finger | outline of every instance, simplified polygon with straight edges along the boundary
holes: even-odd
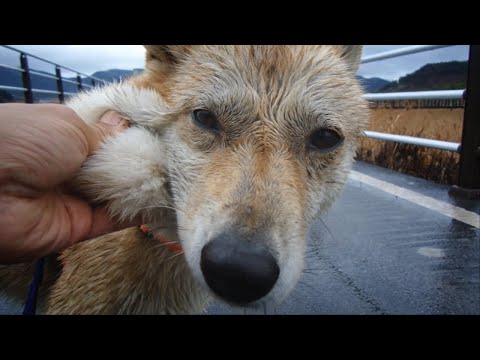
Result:
[[[31,104],[25,105],[15,104],[7,105],[1,104],[0,109],[0,168],[0,182],[14,183],[36,191],[45,191],[69,180],[76,174],[88,156],[94,152],[107,136],[111,136],[123,131],[128,127],[128,121],[117,113],[112,111],[106,112],[96,124],[91,125],[82,120],[73,110],[64,105],[48,104]]]
[[[84,240],[90,239],[109,233],[122,230],[131,227],[136,226],[140,226],[142,223],[140,219],[134,219],[131,221],[125,220],[127,221],[120,222],[114,221],[107,213],[106,209],[102,208],[98,208],[93,210],[92,225],[89,233],[86,235]]]
[[[97,150],[99,146],[103,143],[104,139],[110,136],[114,136],[126,130],[129,126],[129,121],[120,114],[112,110],[110,110],[103,114],[102,116],[96,124],[88,126],[86,133],[85,133],[89,148],[88,155],[90,155]]]
[[[57,244],[57,250],[68,247],[76,243],[97,237],[109,233],[128,228],[134,226],[141,225],[141,219],[135,219],[131,221],[118,222],[111,218],[105,208],[92,208],[87,202],[75,197],[65,194],[61,194],[63,206],[69,218],[66,222],[70,223],[68,237],[62,239],[63,244]]]

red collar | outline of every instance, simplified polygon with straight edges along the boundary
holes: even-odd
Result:
[[[139,228],[141,232],[149,236],[152,236],[153,238],[161,243],[171,250],[178,253],[182,253],[183,249],[182,248],[178,242],[172,242],[168,240],[165,236],[160,234],[155,236],[152,235],[154,234],[151,234],[150,230],[147,225],[143,224]]]

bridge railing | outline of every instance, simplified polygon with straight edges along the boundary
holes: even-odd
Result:
[[[19,67],[4,64],[0,63],[0,67],[16,71],[21,73],[21,79],[22,87],[2,85],[0,81],[0,90],[4,90],[16,92],[23,92],[24,99],[25,103],[33,103],[35,99],[33,94],[52,94],[57,95],[59,102],[64,103],[66,95],[74,95],[77,93],[64,91],[64,83],[70,83],[76,85],[77,92],[94,87],[100,84],[107,83],[106,81],[82,73],[62,65],[60,65],[32,54],[26,52],[7,45],[0,45],[2,47],[19,54]],[[56,90],[50,90],[35,88],[32,87],[32,74],[40,77],[52,79],[56,81]],[[55,70],[55,74],[49,74],[29,69],[29,58],[33,58],[42,62],[53,65]],[[76,81],[64,78],[62,74],[62,69],[76,74]],[[85,81],[91,82],[89,85]]]
[[[480,46],[471,44],[469,54],[467,88],[455,90],[423,91],[384,93],[371,93],[365,94],[365,98],[370,101],[408,100],[463,99],[465,103],[462,142],[458,143],[400,135],[369,131],[364,132],[365,136],[374,139],[414,145],[448,151],[460,152],[460,165],[458,185],[466,189],[480,189]],[[421,52],[429,51],[455,45],[420,45],[411,46],[367,56],[362,59],[362,64],[389,59]]]

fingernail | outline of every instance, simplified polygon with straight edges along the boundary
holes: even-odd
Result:
[[[114,127],[118,126],[123,119],[120,114],[114,111],[110,110],[111,111],[107,111],[105,114],[104,113],[100,119],[100,123],[101,123],[107,126]]]

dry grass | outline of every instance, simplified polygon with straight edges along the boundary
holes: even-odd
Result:
[[[411,145],[388,142],[366,138],[362,138],[357,154],[358,159],[398,171],[444,184],[455,184],[458,176],[459,156],[457,153],[432,149]],[[388,133],[455,142],[461,142],[463,115],[463,108],[448,109],[444,108],[435,109],[427,108],[414,108],[407,106],[406,108],[400,109],[382,107],[371,109],[371,122],[368,130]]]

